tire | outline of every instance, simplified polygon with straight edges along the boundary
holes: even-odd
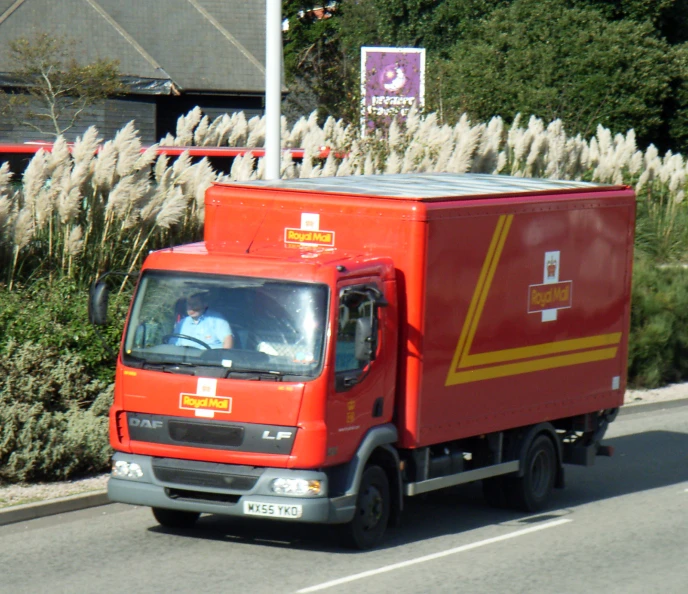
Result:
[[[153,515],[159,524],[167,528],[178,529],[188,529],[193,527],[201,513],[176,510],[172,510],[163,508],[152,508]]]
[[[362,478],[357,499],[355,515],[352,521],[344,527],[344,534],[345,544],[350,547],[362,550],[366,550],[374,547],[381,541],[389,521],[391,506],[389,481],[387,475],[381,467],[373,465],[365,469]]]
[[[537,512],[546,508],[555,482],[558,462],[554,444],[548,435],[541,434],[534,439],[529,448],[525,460],[524,473],[522,477],[507,479],[507,498],[512,507],[519,510],[529,512]]]

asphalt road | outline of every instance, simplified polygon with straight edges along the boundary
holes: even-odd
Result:
[[[383,548],[363,553],[343,550],[334,545],[328,527],[239,521],[213,516],[202,517],[193,532],[171,533],[158,527],[148,509],[115,504],[0,527],[0,593],[147,592],[244,592],[407,593],[576,593],[584,592],[685,594],[688,584],[688,406],[657,410],[642,408],[619,417],[611,427],[606,442],[616,448],[614,458],[599,458],[593,468],[567,467],[567,488],[556,492],[550,512],[535,517],[487,508],[482,502],[479,485],[469,485],[409,501],[401,527],[391,529]]]

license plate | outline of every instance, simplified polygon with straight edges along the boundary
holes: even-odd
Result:
[[[285,518],[300,518],[302,515],[302,505],[297,505],[279,504],[244,501],[243,506],[244,514],[261,516]]]

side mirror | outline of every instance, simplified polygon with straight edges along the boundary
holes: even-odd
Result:
[[[103,326],[107,324],[107,312],[108,306],[109,290],[105,282],[101,280],[94,283],[91,287],[89,292],[88,311],[89,322],[95,325]]]
[[[363,362],[368,362],[373,359],[376,348],[375,341],[373,337],[371,318],[360,318],[356,320],[354,347],[354,353],[356,360]]]

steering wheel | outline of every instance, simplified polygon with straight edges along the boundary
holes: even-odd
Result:
[[[197,343],[204,347],[205,349],[210,350],[211,348],[208,344],[199,339],[186,335],[182,334],[172,333],[173,334],[168,334],[162,337],[162,340],[165,342],[174,337],[189,340]]]

